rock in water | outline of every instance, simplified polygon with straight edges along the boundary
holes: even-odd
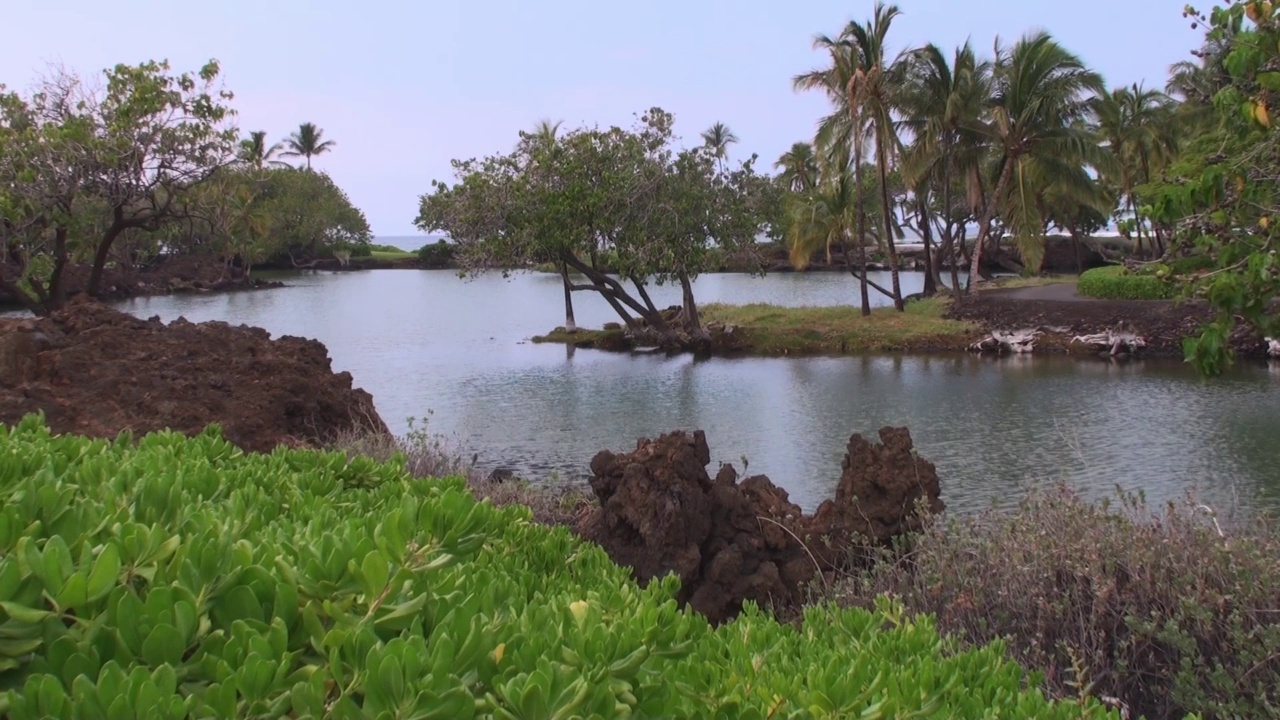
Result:
[[[280,444],[325,443],[338,434],[355,430],[387,431],[368,392],[353,388],[349,372],[333,373],[326,347],[317,341],[294,337],[271,338],[265,330],[216,322],[194,324],[181,319],[165,325],[156,318],[145,321],[77,296],[63,310],[46,318],[0,321],[0,337],[4,337],[4,372],[0,377],[0,423],[15,424],[24,414],[43,411],[52,430],[112,438],[125,429],[140,433],[166,428],[193,435],[212,423],[220,424],[225,438],[248,451],[269,451]],[[29,340],[13,340],[13,334],[28,334]]]
[[[808,517],[764,475],[739,481],[732,465],[722,465],[714,481],[705,470],[711,456],[703,432],[673,432],[654,439],[640,438],[633,453],[599,452],[591,462],[591,485],[600,507],[583,525],[583,535],[601,545],[617,563],[631,567],[641,583],[674,571],[683,583],[678,599],[717,623],[735,616],[748,599],[765,606],[795,607],[803,600],[804,585],[819,571],[848,565],[853,543],[868,540],[878,542],[921,527],[923,520],[917,513],[920,500],[930,512],[942,511],[937,474],[932,464],[916,456],[906,428],[882,428],[880,445],[872,445],[857,434],[851,438],[835,500],[825,501],[815,516]]]

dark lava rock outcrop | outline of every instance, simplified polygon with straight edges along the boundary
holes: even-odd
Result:
[[[288,336],[273,340],[265,330],[217,322],[193,323],[180,319],[166,325],[157,318],[144,321],[90,300],[75,297],[64,310],[44,318],[0,320],[0,423],[14,423],[27,413],[42,411],[53,431],[112,438],[126,429],[139,433],[168,428],[191,435],[214,423],[221,425],[225,438],[248,451],[269,451],[280,444],[324,443],[338,434],[355,430],[387,431],[368,392],[353,388],[350,373],[333,373],[326,348],[317,341]]]
[[[600,452],[591,462],[591,485],[600,506],[582,527],[583,535],[601,545],[616,562],[630,567],[642,583],[673,571],[683,583],[678,599],[717,623],[735,616],[747,599],[764,606],[794,607],[803,601],[804,585],[819,572],[837,568],[849,562],[855,542],[878,542],[921,526],[920,503],[934,513],[942,510],[937,475],[931,464],[916,457],[906,429],[885,428],[881,432],[882,444],[874,445],[854,434],[834,501],[826,501],[815,516],[809,517],[764,475],[739,481],[732,465],[723,465],[714,479],[706,471],[711,456],[703,433],[677,431],[654,439],[640,438],[633,453]]]
[[[832,542],[813,543],[815,553],[821,554],[829,548],[844,548],[861,538],[883,543],[897,536],[920,530],[926,516],[942,512],[945,506],[940,497],[940,483],[934,464],[916,455],[909,431],[905,428],[884,427],[879,432],[881,443],[873,444],[857,433],[851,437],[842,464],[842,474],[833,499],[824,501],[805,525],[810,536]],[[916,511],[921,508],[925,511],[924,515]]]

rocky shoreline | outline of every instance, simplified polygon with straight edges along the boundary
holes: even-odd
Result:
[[[241,271],[209,257],[176,255],[161,260],[153,264],[127,271],[112,267],[105,270],[97,300],[105,302],[125,300],[134,298],[186,294],[248,291],[283,288],[286,283],[245,276]],[[90,269],[87,265],[77,264],[65,268],[65,288],[69,298],[83,296],[88,285]],[[18,299],[0,289],[0,309],[23,309]]]
[[[0,320],[0,424],[17,425],[26,415],[40,413],[51,431],[111,439],[126,431],[135,435],[167,429],[194,436],[216,423],[226,439],[245,451],[268,452],[279,446],[326,447],[339,438],[391,436],[367,392],[354,387],[350,373],[333,371],[326,347],[317,341],[287,336],[273,339],[264,329],[213,322],[142,320],[81,296],[48,317]],[[617,562],[631,568],[643,582],[675,570],[685,583],[679,599],[717,623],[735,616],[747,599],[794,609],[803,603],[802,587],[817,575],[846,567],[859,543],[879,543],[921,527],[917,506],[933,513],[944,509],[934,465],[917,457],[906,428],[885,428],[877,444],[852,436],[835,496],[808,517],[764,475],[739,481],[735,468],[722,464],[713,480],[707,471],[711,456],[704,434],[677,432],[639,441],[631,453],[600,452],[591,462],[590,486],[598,502],[575,530],[603,546]]]
[[[0,423],[13,424],[29,413],[42,412],[53,431],[111,438],[125,430],[139,434],[166,428],[189,434],[201,432],[210,423],[220,424],[227,439],[247,450],[267,452],[278,445],[316,446],[348,432],[388,432],[367,392],[355,388],[349,372],[334,373],[326,347],[318,341],[287,336],[274,339],[263,329],[217,322],[191,323],[181,318],[167,324],[156,318],[142,320],[80,296],[49,317],[0,320]]]

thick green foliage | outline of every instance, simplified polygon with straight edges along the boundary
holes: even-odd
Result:
[[[1081,295],[1104,299],[1135,300],[1171,299],[1177,295],[1177,287],[1153,275],[1131,273],[1121,266],[1109,266],[1086,271],[1079,277],[1078,290]]]
[[[676,606],[674,577],[641,589],[603,551],[560,530],[533,525],[525,508],[500,508],[473,500],[460,480],[423,481],[409,477],[400,466],[332,453],[281,450],[269,455],[245,455],[211,430],[194,439],[166,433],[108,441],[53,435],[34,416],[0,434],[0,689],[0,716],[11,718],[331,717],[335,718],[808,717],[1102,717],[1099,708],[1050,703],[1036,690],[1023,690],[1024,676],[997,645],[960,653],[925,619],[910,620],[885,601],[876,612],[810,608],[803,631],[777,623],[754,608],[718,630]]]
[[[1203,65],[1195,74],[1201,77],[1203,101],[1189,103],[1200,121],[1190,126],[1179,160],[1165,174],[1165,178],[1144,190],[1148,214],[1157,222],[1175,228],[1178,245],[1208,253],[1217,260],[1214,272],[1196,280],[1196,291],[1217,311],[1214,319],[1203,326],[1199,335],[1183,341],[1187,360],[1205,374],[1217,375],[1234,360],[1230,336],[1241,319],[1263,337],[1280,337],[1280,315],[1273,304],[1280,295],[1280,223],[1280,152],[1280,123],[1273,119],[1280,104],[1280,6],[1268,0],[1223,3],[1204,14],[1189,5],[1183,13],[1206,30],[1206,53],[1200,54]]]
[[[447,267],[454,261],[455,246],[442,239],[434,243],[425,244],[416,251],[418,257],[424,266],[432,268],[442,268]]]

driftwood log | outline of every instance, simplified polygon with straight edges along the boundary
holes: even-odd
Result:
[[[1080,342],[1094,347],[1100,351],[1107,350],[1111,356],[1118,355],[1124,352],[1133,353],[1146,346],[1145,340],[1136,334],[1129,324],[1122,322],[1112,329],[1105,332],[1073,337],[1072,343]]]
[[[994,351],[1000,353],[1007,351],[1017,354],[1024,354],[1033,352],[1037,338],[1042,334],[1040,328],[1009,331],[993,330],[990,335],[970,345],[970,350],[976,352]]]
[[[1264,339],[1268,347],[1268,355],[1272,358],[1280,358],[1280,339],[1268,337]]]

